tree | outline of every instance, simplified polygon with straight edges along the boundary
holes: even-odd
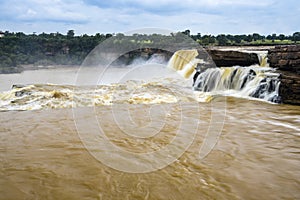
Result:
[[[204,45],[208,45],[209,43],[209,37],[208,36],[204,36],[201,41],[202,41],[203,46]]]
[[[217,40],[219,45],[223,46],[228,44],[228,40],[224,34],[220,34],[222,35],[218,35],[216,38]]]
[[[253,37],[252,35],[254,41],[260,40],[261,38],[261,36],[257,33],[253,33]]]
[[[105,37],[106,39],[112,37],[114,35],[110,34],[106,34]]]
[[[294,35],[292,37],[294,42],[297,43],[295,42],[300,41],[300,32],[296,32],[292,34]]]
[[[183,31],[182,33],[188,36],[190,36],[190,30],[186,29],[188,30]]]
[[[67,34],[67,38],[73,38],[75,34],[74,31],[75,30],[68,30]]]
[[[234,41],[236,44],[240,44],[242,40],[242,37],[239,35],[235,35],[234,37]]]
[[[26,35],[22,32],[18,32],[17,31],[16,36],[20,38],[20,37],[24,37]]]
[[[117,35],[116,33],[116,38],[119,39],[121,39],[125,37],[126,36],[122,33],[118,33]]]
[[[209,42],[210,44],[214,44],[216,41],[215,37],[214,36],[210,36],[209,38]]]
[[[282,34],[281,33],[278,37],[279,40],[283,41],[285,39],[285,35]]]
[[[250,34],[246,36],[245,41],[250,42],[251,42],[253,38],[252,35],[251,36]]]
[[[274,42],[277,37],[275,33],[273,33],[271,37],[273,44]]]

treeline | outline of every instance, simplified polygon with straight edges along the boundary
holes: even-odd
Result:
[[[252,46],[269,45],[285,45],[299,43],[300,41],[300,32],[296,32],[291,35],[278,34],[273,34],[265,36],[257,33],[250,34],[246,35],[247,34],[239,35],[221,34],[216,36],[212,35],[202,35],[199,33],[196,35],[191,35],[189,30],[187,30],[183,32],[182,33],[189,36],[199,43],[200,44],[205,46],[208,45],[229,46],[243,46],[248,45]]]
[[[0,66],[5,67],[13,66],[14,67],[21,65],[33,64],[38,65],[51,65],[55,64],[64,65],[76,65],[80,64],[89,52],[98,44],[108,38],[112,36],[111,34],[97,34],[94,36],[83,35],[81,36],[75,36],[74,31],[70,30],[66,35],[59,33],[52,33],[48,34],[44,33],[38,35],[36,34],[31,34],[27,35],[21,32],[15,33],[5,32],[0,39]]]
[[[98,33],[94,35],[87,35],[75,36],[74,30],[70,30],[65,34],[57,33],[25,34],[21,32],[14,33],[12,32],[0,32],[0,67],[5,68],[15,67],[23,65],[80,65],[89,52],[106,39],[115,36],[112,42],[126,49],[134,48],[153,47],[158,46],[162,48],[174,43],[191,44],[191,38],[200,44],[205,46],[210,45],[214,46],[221,45],[266,45],[287,44],[300,43],[300,31],[288,36],[282,34],[278,35],[274,34],[266,36],[260,35],[256,33],[247,35],[227,35],[221,34],[216,36],[210,35],[200,35],[202,34],[191,35],[189,29],[180,33],[175,33],[168,36],[157,34],[148,35],[138,34],[134,34],[130,36],[126,36],[120,33],[116,34],[102,34]],[[185,35],[190,37],[183,36]]]

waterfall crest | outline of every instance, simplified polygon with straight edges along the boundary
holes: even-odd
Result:
[[[261,52],[257,52],[258,60],[259,58],[259,63],[261,67],[269,67],[268,59],[267,56],[268,52],[266,51],[259,51]]]
[[[245,67],[236,66],[234,67],[214,68],[210,68],[201,73],[197,74],[193,87],[195,91],[208,92],[215,94],[219,94],[231,96],[235,96],[245,98],[251,97],[260,99],[276,103],[280,103],[281,99],[278,94],[280,85],[279,74],[275,73],[273,69],[264,67],[255,66]]]
[[[187,79],[188,78],[194,73],[198,63],[201,61],[195,57],[199,56],[198,55],[198,51],[195,49],[191,50],[179,50],[175,52],[168,63],[168,68],[170,68],[176,71],[182,76]]]

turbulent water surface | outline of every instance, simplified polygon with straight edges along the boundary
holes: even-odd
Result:
[[[172,78],[165,82],[160,80],[150,82],[125,80],[118,84],[95,86],[72,86],[72,77],[77,71],[69,69],[62,80],[64,85],[59,84],[60,80],[46,81],[34,81],[52,73],[56,74],[64,71],[57,70],[35,71],[29,82],[20,81],[20,77],[29,75],[1,75],[2,80],[9,80],[14,83],[26,83],[26,85],[16,86],[11,90],[1,92],[0,117],[0,199],[194,199],[300,199],[300,106],[295,106],[269,103],[265,101],[257,101],[252,98],[222,97],[221,93],[214,95],[210,94],[203,99],[204,91],[192,92],[191,87]],[[146,173],[129,173],[115,169],[96,159],[95,154],[110,151],[112,160],[119,156],[116,152],[94,143],[92,148],[86,148],[82,134],[78,132],[78,126],[88,134],[97,134],[98,128],[90,125],[91,120],[96,121],[112,144],[128,152],[141,153],[158,151],[177,137],[184,143],[188,136],[195,133],[192,143],[184,152],[168,166]],[[224,125],[214,149],[202,160],[199,156],[199,151],[209,129],[221,121],[217,121],[212,112],[225,114]],[[152,131],[157,134],[145,138],[142,131],[149,124]],[[153,157],[153,163],[148,161],[140,164],[146,166],[160,161]],[[183,130],[183,135],[175,135],[179,129]],[[123,161],[131,158],[122,156]],[[179,142],[178,149],[182,148]]]

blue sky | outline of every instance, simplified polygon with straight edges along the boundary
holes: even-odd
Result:
[[[150,28],[154,28],[167,29],[175,32],[189,29],[195,34],[199,32],[203,34],[242,34],[255,33],[265,34],[277,33],[292,34],[293,32],[300,31],[300,0],[110,0],[106,1],[102,0],[23,0],[0,0],[0,30],[4,31],[23,32],[30,33],[35,32],[39,33],[44,32],[59,32],[64,34],[70,29],[75,30],[75,35],[102,33],[110,33],[127,32],[135,29]]]

